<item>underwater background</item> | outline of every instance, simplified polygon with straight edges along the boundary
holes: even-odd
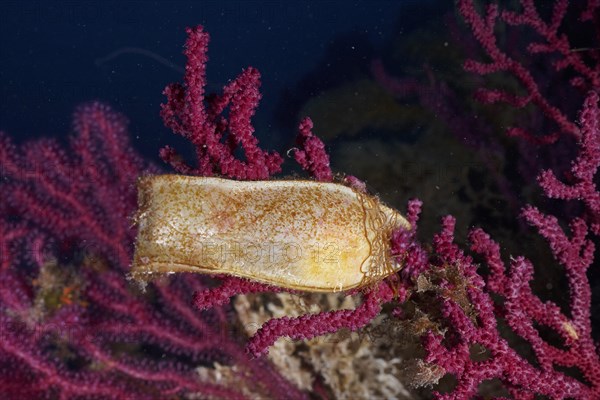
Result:
[[[159,113],[165,85],[182,79],[186,59],[182,54],[186,27],[201,25],[210,34],[206,92],[218,92],[249,65],[260,70],[262,99],[252,122],[262,148],[285,155],[294,146],[299,123],[304,116],[312,117],[314,134],[324,141],[334,173],[356,176],[385,203],[401,211],[412,197],[424,201],[417,237],[426,244],[440,228],[440,217],[450,214],[457,218],[456,241],[465,246],[469,228],[482,226],[501,246],[503,256],[521,254],[532,260],[538,277],[532,285],[535,295],[568,309],[570,296],[563,272],[558,266],[544,240],[519,219],[521,206],[538,202],[567,219],[581,210],[575,205],[563,206],[543,199],[535,181],[539,169],[568,167],[568,162],[556,162],[558,155],[570,160],[576,155],[576,139],[542,149],[504,135],[507,128],[517,125],[539,132],[551,132],[556,126],[531,105],[521,108],[477,102],[473,94],[482,86],[523,93],[518,80],[508,74],[475,75],[462,69],[466,58],[486,58],[451,1],[52,1],[9,1],[0,2],[0,129],[18,145],[50,136],[66,147],[73,132],[73,113],[79,105],[99,100],[127,118],[130,145],[148,164],[146,171],[169,170],[157,155],[166,144],[177,148],[187,160],[193,159],[193,146],[166,128]],[[325,343],[285,341],[261,366],[274,375],[248,374],[257,380],[275,380],[280,372],[302,396],[313,398],[432,398],[431,381],[412,389],[402,361],[422,352],[417,338],[403,336],[400,327],[384,320],[393,310],[385,311],[362,335],[344,331]],[[355,307],[358,301],[346,296],[260,294],[237,297],[234,306],[205,317],[204,324],[218,322],[237,345],[270,318]],[[535,76],[549,101],[559,104],[564,115],[576,122],[585,94],[563,88],[575,75],[571,70],[555,71],[549,62],[531,57],[525,50],[535,33],[515,35],[504,27],[497,30],[498,39]],[[169,354],[170,361],[199,367],[203,381],[231,385],[242,373],[222,367],[241,355],[228,348],[221,354],[185,354],[184,347]],[[594,29],[574,23],[587,2],[581,0],[568,9],[563,26],[573,48],[584,50],[597,65],[598,37],[590,33]],[[88,291],[77,271],[66,276],[50,271],[44,288],[48,314],[59,313],[64,304],[64,289]],[[598,340],[600,281],[597,259],[587,272],[592,292],[592,336]],[[157,360],[164,356],[159,345],[136,346],[135,340],[114,351]],[[60,359],[69,359],[69,375],[90,366],[53,342],[50,353]],[[249,398],[278,398],[288,383],[242,393]],[[228,398],[217,390],[206,397],[178,388],[171,398]],[[65,251],[58,264],[89,263],[85,254]],[[215,285],[203,281],[199,284],[177,283],[172,295],[186,292],[191,296],[200,285]],[[485,396],[506,394],[495,380],[479,391]],[[153,306],[171,294],[157,290],[146,295]],[[287,162],[280,177],[301,176],[301,170]],[[456,382],[446,376],[434,390],[450,390]],[[166,388],[162,393],[141,389],[146,398],[165,398]],[[193,343],[194,323],[181,329]],[[543,16],[551,15],[551,6],[537,2]],[[0,361],[0,372],[8,373],[12,360]],[[89,297],[113,298],[100,289]],[[532,357],[532,349],[522,345],[521,356]],[[9,398],[29,398],[16,389]],[[94,271],[109,260],[92,262]],[[51,392],[48,398],[58,398],[58,392]],[[0,285],[15,284],[11,278]],[[178,325],[177,316],[169,324]]]
[[[159,105],[163,100],[162,91],[167,83],[179,79],[183,72],[184,58],[181,53],[185,27],[202,24],[211,35],[209,90],[216,91],[248,65],[258,68],[262,75],[262,101],[255,120],[260,140],[271,140],[280,147],[293,135],[277,123],[276,110],[283,107],[294,118],[293,106],[285,104],[284,93],[294,91],[302,78],[312,72],[321,78],[311,89],[314,95],[334,77],[340,82],[361,70],[368,74],[368,62],[383,51],[395,32],[413,30],[431,18],[449,11],[452,6],[420,1],[357,2],[333,1],[314,2],[240,1],[161,2],[157,1],[54,2],[8,1],[1,4],[3,17],[1,43],[3,100],[0,115],[4,131],[30,135],[59,134],[69,130],[72,108],[81,102],[98,99],[108,102],[133,121],[131,128],[137,139],[133,143],[150,154],[164,143],[163,136],[168,134],[158,115]]]

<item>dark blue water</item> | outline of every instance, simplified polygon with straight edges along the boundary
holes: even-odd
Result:
[[[216,91],[249,64],[261,70],[263,99],[255,120],[259,136],[276,147],[282,146],[291,133],[275,121],[276,108],[283,109],[283,115],[294,115],[297,110],[288,110],[281,99],[285,89],[291,90],[302,77],[319,66],[330,64],[329,74],[340,79],[355,65],[363,64],[382,49],[395,30],[412,30],[431,15],[430,7],[421,1],[322,1],[318,2],[238,1],[169,2],[153,1],[57,1],[5,1],[0,3],[0,99],[0,129],[19,137],[63,135],[69,131],[71,114],[75,105],[94,99],[106,101],[128,116],[137,147],[150,156],[169,140],[158,114],[163,97],[161,93],[167,83],[181,80],[184,58],[181,52],[185,37],[184,27],[202,24],[211,35],[208,70],[209,90]]]

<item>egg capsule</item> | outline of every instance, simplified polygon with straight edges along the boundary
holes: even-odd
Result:
[[[299,180],[241,181],[209,177],[196,177],[177,175],[144,176],[138,181],[139,199],[137,216],[138,232],[131,275],[137,280],[146,280],[155,274],[185,272],[231,275],[290,289],[319,292],[344,291],[373,283],[399,270],[390,253],[390,237],[393,230],[399,228],[410,229],[410,223],[396,211],[380,203],[378,199],[341,184]]]

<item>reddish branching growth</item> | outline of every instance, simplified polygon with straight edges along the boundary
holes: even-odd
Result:
[[[191,305],[191,293],[205,289],[198,276],[188,276],[149,286],[154,302],[134,292],[126,280],[125,273],[130,263],[134,233],[130,218],[136,206],[135,181],[145,171],[156,171],[143,163],[128,143],[125,119],[104,105],[93,103],[80,108],[75,115],[75,135],[67,152],[53,140],[39,140],[17,147],[4,136],[0,136],[0,212],[0,264],[3,268],[0,272],[0,390],[5,398],[110,399],[174,398],[187,395],[216,398],[278,397],[303,397],[283,379],[264,361],[250,361],[228,332],[225,312],[219,308],[200,315]],[[196,368],[201,365],[211,366],[213,362],[232,367],[232,378],[240,385],[236,387],[209,379],[201,380]]]
[[[597,92],[591,92],[585,101],[584,108],[580,116],[581,130],[581,150],[578,157],[571,165],[570,183],[562,183],[551,170],[547,170],[542,172],[538,179],[541,186],[548,197],[557,199],[570,200],[581,200],[585,208],[585,216],[593,233],[600,236],[600,194],[595,187],[594,179],[600,164],[600,137],[598,133],[600,126],[598,107],[598,96]]]
[[[51,230],[53,239],[65,244],[75,237],[81,239],[81,243],[88,243],[88,249],[112,256],[112,261],[121,268],[128,267],[130,250],[134,239],[134,232],[130,225],[122,222],[129,219],[132,207],[136,200],[135,180],[144,168],[141,158],[130,151],[126,130],[126,120],[120,115],[113,112],[106,106],[96,102],[79,108],[74,115],[74,128],[79,134],[72,139],[70,152],[65,151],[53,140],[38,140],[19,147],[14,146],[8,137],[0,136],[0,163],[2,170],[3,209],[9,214],[17,214],[29,228],[34,225],[40,233]]]
[[[401,273],[404,282],[408,284],[411,279],[415,278],[428,268],[428,254],[419,244],[416,237],[419,217],[421,211],[422,203],[419,199],[413,199],[408,202],[406,217],[412,228],[411,230],[398,229],[392,233],[391,242],[391,251],[397,262],[403,265]]]
[[[166,147],[161,150],[160,157],[180,173],[207,176],[219,175],[244,180],[256,180],[265,179],[281,171],[282,158],[277,152],[269,153],[260,149],[251,124],[251,119],[260,100],[260,73],[254,68],[248,67],[239,76],[224,87],[222,95],[205,96],[207,54],[209,35],[200,27],[186,29],[188,36],[184,53],[187,58],[184,80],[184,84],[170,84],[164,91],[168,101],[162,107],[161,114],[166,126],[189,140],[196,149],[197,165],[194,169],[183,161],[173,148]],[[239,145],[245,154],[245,161],[235,157],[234,152]],[[222,115],[228,106],[228,118]]]
[[[206,53],[208,41],[208,35],[200,27],[187,30],[188,36],[185,53],[187,57],[185,85],[170,85],[165,91],[169,101],[163,106],[162,115],[167,126],[189,139],[196,149],[199,165],[194,169],[179,161],[171,148],[162,149],[161,156],[179,172],[204,176],[217,174],[238,179],[266,179],[279,172],[283,158],[277,153],[267,153],[258,146],[250,120],[260,97],[258,90],[258,72],[252,68],[245,70],[242,75],[225,87],[223,96],[204,97]],[[355,310],[344,310],[308,315],[297,318],[284,318],[270,320],[251,338],[247,348],[250,354],[258,356],[267,352],[269,347],[279,338],[285,336],[296,339],[307,339],[333,332],[345,327],[355,330],[365,326],[380,312],[382,304],[392,299],[398,292],[393,290],[393,279],[388,282],[382,282],[364,293],[364,302]],[[292,149],[295,160],[314,179],[327,182],[333,181],[333,174],[330,168],[329,158],[322,141],[312,134],[312,121],[306,117],[299,125],[298,148]],[[220,285],[215,288],[197,291],[194,296],[194,303],[201,311],[228,303],[231,297],[238,294],[265,292],[279,292],[283,289],[234,277],[222,276]],[[241,145],[246,162],[236,159],[234,154],[237,145]],[[219,115],[230,104],[229,121]],[[229,132],[226,144],[222,143],[222,135],[228,128]],[[403,258],[409,253],[402,253]]]
[[[16,263],[19,258],[18,244],[27,237],[29,232],[24,224],[17,224],[9,222],[7,218],[0,218],[0,256],[0,271],[6,270],[12,265]],[[6,215],[6,212],[0,210],[0,215]]]
[[[455,220],[448,216],[444,221],[444,230],[433,240],[439,259],[435,263],[443,269],[451,267],[459,270],[463,280],[467,282],[467,292],[471,305],[467,307],[454,299],[451,293],[455,288],[450,280],[444,280],[440,285],[450,291],[440,297],[449,329],[445,336],[429,333],[423,341],[428,352],[427,361],[436,364],[458,378],[457,387],[450,394],[438,394],[440,399],[463,399],[476,395],[480,382],[498,377],[514,398],[532,398],[536,394],[554,398],[592,399],[600,397],[600,356],[591,336],[591,292],[586,273],[594,258],[594,244],[589,236],[594,230],[582,218],[575,218],[570,222],[571,238],[564,232],[557,218],[544,214],[535,207],[528,206],[523,209],[523,216],[548,242],[555,258],[565,269],[570,295],[570,316],[564,315],[556,304],[542,301],[533,293],[529,283],[533,278],[533,264],[523,257],[511,258],[510,269],[505,265],[500,256],[500,246],[481,229],[475,229],[470,233],[471,249],[482,256],[490,271],[485,283],[471,260],[453,242]],[[599,115],[597,94],[591,93],[586,100],[581,118],[583,136],[578,160],[573,164],[572,173],[577,175],[577,170],[585,162],[588,169],[585,176],[591,183],[580,194],[579,201],[597,197],[599,192],[592,182],[598,171],[600,152],[598,122]],[[530,344],[536,357],[536,364],[532,364],[517,353],[499,333],[496,320],[497,315],[503,316],[512,330]],[[561,347],[554,346],[543,338],[540,329],[548,329],[557,333],[562,340]],[[476,346],[483,346],[490,354],[484,361],[474,362],[470,354]],[[544,181],[546,195],[552,196],[563,184]],[[566,374],[560,368],[577,368],[583,377],[583,382]],[[502,304],[495,304],[489,294],[501,295],[504,300]]]
[[[297,142],[301,149],[294,150],[294,157],[297,163],[314,178],[319,181],[329,182],[333,180],[333,175],[330,167],[329,158],[322,141],[312,134],[312,130],[313,124],[311,119],[307,117],[300,124]]]
[[[266,353],[269,347],[274,344],[276,340],[282,337],[289,337],[296,340],[309,339],[322,335],[335,332],[345,327],[353,331],[362,328],[372,321],[381,311],[382,304],[391,301],[394,297],[395,293],[392,286],[392,282],[383,280],[363,294],[363,302],[354,310],[341,310],[309,314],[297,318],[285,317],[270,320],[265,323],[250,340],[247,346],[248,351],[256,356]]]
[[[281,288],[244,279],[230,276],[220,276],[222,283],[216,288],[199,291],[194,294],[194,305],[200,310],[207,310],[220,305],[227,304],[234,295],[243,294],[270,292],[274,293],[284,291]]]
[[[600,89],[600,67],[598,49],[574,49],[567,36],[560,31],[569,6],[568,0],[557,0],[554,4],[549,22],[544,20],[532,0],[520,0],[522,12],[501,11],[496,3],[488,5],[483,16],[477,11],[473,0],[459,0],[458,9],[489,58],[489,63],[472,60],[465,61],[464,67],[468,71],[483,75],[501,72],[509,73],[520,83],[525,91],[524,96],[497,89],[481,89],[477,91],[476,98],[485,103],[505,102],[518,109],[532,103],[547,117],[558,125],[559,131],[542,136],[534,136],[524,129],[513,127],[506,132],[510,135],[522,137],[533,143],[541,144],[552,143],[561,135],[567,135],[579,138],[581,134],[577,126],[573,123],[563,109],[549,100],[547,95],[542,92],[545,84],[538,82],[530,68],[509,54],[509,49],[503,50],[494,29],[499,21],[511,26],[532,29],[539,38],[538,42],[530,43],[527,49],[530,55],[549,55],[556,58],[553,65],[556,72],[567,70],[573,75],[570,84],[581,92]],[[598,30],[598,14],[600,3],[596,1],[589,1],[588,6],[580,15],[581,23],[596,23],[594,29]]]
[[[175,83],[166,87],[164,93],[167,97],[167,103],[162,105],[161,115],[166,126],[189,140],[196,150],[197,165],[195,168],[185,163],[173,148],[167,146],[160,151],[161,158],[179,172],[183,174],[206,176],[218,175],[243,180],[257,180],[266,179],[280,172],[283,158],[278,152],[268,152],[260,148],[251,121],[261,97],[259,90],[260,82],[260,73],[254,67],[248,67],[239,76],[224,87],[222,95],[205,95],[207,54],[210,35],[200,27],[186,29],[188,35],[184,53],[187,59],[183,85]],[[316,179],[322,181],[332,181],[332,175],[329,165],[329,158],[324,149],[324,144],[311,133],[312,121],[308,117],[299,124],[298,149],[294,149],[294,157],[304,170]],[[245,160],[239,159],[235,153],[240,147]],[[223,115],[228,107],[228,117]]]

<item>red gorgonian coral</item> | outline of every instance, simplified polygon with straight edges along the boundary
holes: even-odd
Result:
[[[412,285],[423,277],[429,282],[427,291],[433,288],[442,312],[441,317],[435,321],[440,328],[425,335],[426,362],[458,377],[458,384],[451,393],[437,395],[441,398],[463,398],[475,395],[481,382],[498,377],[508,392],[517,397],[528,398],[536,394],[558,397],[590,398],[598,395],[600,361],[591,336],[590,313],[590,291],[585,272],[593,260],[594,247],[588,235],[596,232],[596,205],[598,192],[594,184],[598,163],[598,117],[597,94],[593,92],[587,98],[581,118],[580,154],[571,171],[578,182],[573,185],[560,184],[551,172],[544,172],[539,182],[548,196],[585,200],[587,220],[576,218],[572,222],[573,238],[568,240],[555,218],[546,216],[532,207],[526,207],[522,215],[549,241],[555,258],[566,268],[572,299],[572,316],[567,318],[555,304],[544,303],[532,293],[528,284],[533,272],[531,263],[522,257],[515,258],[508,269],[500,259],[499,246],[479,228],[471,233],[472,251],[482,254],[492,273],[485,278],[477,273],[474,261],[453,243],[455,221],[451,216],[444,219],[442,232],[435,237],[433,252],[429,256],[414,240],[414,232],[398,231],[392,237],[394,256],[400,258],[405,265],[404,273],[392,276],[363,291],[363,303],[355,310],[345,310],[305,315],[298,318],[285,317],[268,321],[250,340],[247,348],[254,355],[263,354],[276,339],[285,336],[295,339],[305,339],[346,328],[356,330],[370,322],[380,311],[383,304],[394,299],[405,301],[414,289]],[[221,96],[203,97],[204,75],[197,79],[187,75],[205,68],[193,64],[206,62],[205,54],[193,56],[187,51],[189,67],[186,71],[186,87],[179,87],[176,98],[168,92],[167,115],[185,115],[186,101],[207,106],[209,110],[223,111]],[[252,149],[252,153],[264,157],[254,141],[246,145],[238,127],[234,129],[225,118],[204,111],[176,128],[187,137],[217,137],[210,140],[221,142],[229,126],[229,135],[224,141]],[[217,304],[222,304],[235,294],[283,290],[278,288],[225,276],[220,287],[196,293],[195,302],[200,309],[208,309]],[[331,175],[323,145],[308,132],[306,120],[301,126],[302,139],[298,143],[307,147],[295,151],[297,161],[317,178],[327,180]],[[533,346],[539,365],[532,363],[518,354],[499,333],[496,318],[504,317],[511,328]],[[260,177],[259,171],[232,175],[227,168],[219,171],[220,165],[239,165],[233,154],[233,145],[212,156],[218,162],[212,165],[208,173],[220,172],[223,176]],[[537,330],[538,324],[550,328],[560,335],[567,350],[557,348],[544,341]],[[205,51],[207,40],[201,30],[191,30],[187,47]],[[481,346],[491,354],[485,361],[474,361],[469,354],[475,345]],[[556,366],[577,367],[584,376],[583,381],[557,370]],[[417,201],[410,203],[408,217],[415,229],[420,208]],[[239,112],[238,107],[255,107],[256,103],[239,103],[232,100],[230,105]],[[494,304],[492,294],[504,297],[502,305]],[[201,166],[208,153],[201,149],[199,158]],[[254,168],[251,154],[247,168]],[[206,122],[218,119],[219,124]],[[177,160],[174,167],[181,168]]]
[[[0,201],[0,317],[3,329],[0,346],[3,393],[13,396],[76,398],[145,398],[192,395],[234,398],[261,396],[301,398],[305,395],[283,380],[263,358],[248,359],[228,332],[225,310],[214,307],[226,303],[235,294],[283,289],[223,275],[221,285],[209,290],[197,275],[154,284],[150,290],[156,297],[151,300],[134,293],[125,280],[134,235],[128,219],[135,207],[134,181],[141,173],[157,170],[143,163],[126,142],[124,120],[105,106],[95,103],[82,108],[76,115],[76,135],[68,155],[55,142],[43,141],[17,148],[6,136],[0,136],[0,187],[5,195]],[[583,202],[583,214],[569,219],[571,232],[567,234],[557,218],[527,205],[522,215],[549,242],[554,258],[565,269],[571,297],[569,316],[552,302],[543,302],[531,291],[532,263],[523,257],[513,257],[508,268],[500,256],[500,246],[479,228],[470,232],[471,250],[480,255],[490,272],[487,276],[479,275],[475,261],[454,243],[454,218],[446,217],[429,253],[415,241],[421,202],[410,201],[406,217],[414,229],[395,231],[391,239],[392,254],[404,265],[403,270],[362,291],[363,301],[359,308],[269,320],[250,340],[246,350],[259,357],[281,336],[304,339],[346,328],[356,330],[368,324],[393,299],[403,302],[420,292],[432,292],[435,301],[422,305],[423,310],[436,308],[428,318],[438,327],[423,334],[426,367],[437,368],[436,378],[447,372],[457,377],[457,385],[450,393],[437,393],[437,397],[460,399],[476,395],[480,382],[497,377],[513,398],[532,398],[536,395],[584,399],[600,397],[600,364],[597,345],[592,341],[590,317],[591,293],[586,271],[594,259],[595,248],[590,235],[599,235],[597,173],[600,162],[598,92],[588,92],[578,127],[550,106],[520,67],[494,49],[493,26],[499,13],[490,5],[485,21],[463,0],[458,6],[496,65],[466,64],[475,72],[513,71],[530,92],[525,100],[485,89],[478,96],[485,101],[503,100],[518,106],[532,101],[557,122],[562,131],[578,139],[579,154],[565,180],[546,170],[538,180],[547,197]],[[197,166],[190,166],[169,146],[160,155],[180,173],[256,180],[267,179],[280,172],[283,156],[260,149],[250,121],[260,98],[258,72],[250,67],[225,87],[222,95],[205,95],[208,35],[200,27],[189,29],[185,53],[188,60],[183,85],[169,85],[162,115],[166,125],[189,140],[196,149]],[[306,118],[300,125],[300,136],[293,157],[316,180],[331,181],[333,177],[323,143],[311,133],[312,122]],[[535,360],[521,356],[498,331],[498,319],[504,319],[512,330],[531,345]],[[230,379],[221,382],[201,380],[194,369],[198,365],[229,366]],[[587,77],[571,84],[597,90],[597,72],[581,69],[575,56],[563,52],[566,61],[558,67],[573,67]],[[559,0],[550,28],[535,25],[559,51],[565,44],[555,33],[567,3]],[[534,3],[524,0],[525,15],[502,14],[507,23],[535,23]],[[541,336],[540,326],[557,333],[561,346],[552,345]],[[470,354],[477,345],[489,353],[485,360],[475,361]],[[565,367],[579,369],[580,379],[560,369]],[[598,2],[590,1],[585,16],[593,14]],[[362,182],[348,176],[347,183],[358,189]],[[151,354],[140,359],[131,345]],[[541,135],[542,142],[557,140],[556,134]],[[551,48],[537,45],[531,51],[546,52]],[[200,313],[190,307],[192,294]]]
[[[258,90],[259,80],[258,72],[250,67],[225,87],[223,95],[204,96],[204,88],[206,84],[205,69],[207,47],[209,36],[201,27],[187,29],[188,37],[184,53],[187,58],[184,85],[172,84],[165,91],[167,102],[162,109],[162,115],[166,125],[185,137],[195,146],[198,166],[194,168],[182,162],[170,148],[164,148],[160,155],[178,171],[205,176],[216,174],[237,179],[265,179],[279,172],[283,158],[275,153],[269,154],[259,148],[250,121],[259,100]],[[336,331],[344,327],[349,327],[354,330],[363,327],[379,314],[382,304],[397,296],[403,297],[405,291],[395,289],[397,277],[389,281],[382,282],[364,293],[364,302],[355,310],[341,310],[295,318],[274,319],[265,324],[250,341],[246,349],[255,356],[265,353],[277,338],[284,336],[299,339],[306,339]],[[323,143],[311,133],[312,122],[306,117],[300,124],[297,143],[299,147],[293,150],[296,161],[313,177],[322,181],[331,181],[333,177]],[[228,302],[230,297],[236,294],[283,290],[275,287],[224,275],[221,286],[196,293],[194,302],[199,309],[204,310]],[[237,146],[242,148],[245,161],[234,157]],[[412,222],[416,222],[418,211],[417,206],[408,217]],[[229,109],[228,119],[222,115],[228,105]]]
[[[533,206],[525,206],[523,216],[548,242],[556,261],[565,269],[570,293],[570,315],[565,315],[557,304],[543,301],[533,293],[529,284],[533,277],[533,264],[525,257],[512,257],[509,268],[501,259],[499,244],[495,242],[481,229],[472,230],[469,237],[472,251],[482,256],[491,273],[484,279],[476,272],[477,265],[453,241],[455,220],[449,216],[444,219],[442,232],[433,240],[438,258],[433,263],[434,269],[443,274],[444,269],[455,268],[460,276],[460,286],[466,286],[468,304],[462,303],[451,294],[440,292],[439,297],[447,329],[445,336],[431,332],[424,337],[424,344],[428,354],[425,361],[439,366],[457,377],[457,387],[450,393],[437,395],[442,399],[463,399],[476,395],[480,383],[497,377],[514,398],[532,398],[537,394],[555,398],[591,399],[600,396],[600,356],[591,334],[591,289],[585,272],[594,262],[595,246],[590,236],[597,233],[584,219],[576,217],[570,223],[570,235],[563,230],[556,217],[544,214]],[[599,192],[593,183],[600,166],[600,115],[597,93],[593,92],[587,97],[580,119],[582,136],[579,158],[573,164],[572,173],[584,165],[586,172],[581,180],[570,187],[586,186],[589,191],[579,199],[598,198]],[[519,354],[499,332],[497,318],[503,318],[511,329],[531,345],[537,362],[531,362]],[[561,345],[551,344],[540,332],[540,327],[548,328],[560,336]],[[474,346],[480,346],[490,354],[484,361],[474,361],[471,356]],[[458,290],[456,283],[445,277],[437,284],[450,291]],[[584,379],[579,380],[563,372],[560,367],[578,369]],[[565,184],[555,186],[542,184],[547,197]],[[492,299],[492,295],[500,295],[504,300],[499,304]],[[540,180],[546,181],[543,173]]]
[[[157,173],[158,169],[144,162],[130,145],[125,119],[104,104],[92,103],[78,108],[74,118],[75,135],[68,150],[62,149],[55,140],[38,140],[17,146],[4,134],[0,134],[0,263],[0,391],[4,398],[117,399],[150,399],[189,395],[237,399],[264,396],[303,398],[303,394],[286,381],[264,360],[250,361],[229,330],[226,310],[216,308],[201,315],[191,305],[192,292],[204,289],[205,285],[198,276],[182,276],[168,282],[156,282],[144,297],[126,280],[135,232],[130,221],[136,202],[135,181],[143,173]],[[221,382],[210,375],[218,367]],[[207,365],[203,376],[196,368]],[[235,388],[227,379],[236,380]]]

